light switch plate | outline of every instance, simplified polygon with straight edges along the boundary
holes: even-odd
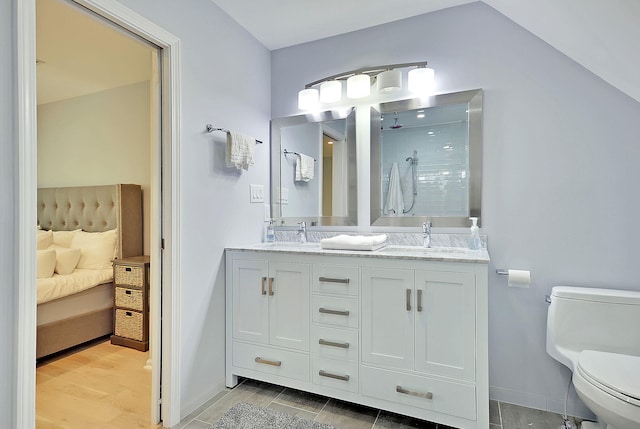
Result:
[[[264,186],[262,185],[251,184],[250,187],[250,202],[253,203],[259,203],[264,202]]]

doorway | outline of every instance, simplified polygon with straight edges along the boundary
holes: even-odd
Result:
[[[152,421],[162,421],[167,426],[174,426],[180,420],[179,381],[179,316],[180,311],[178,290],[180,242],[177,234],[180,217],[179,200],[179,112],[180,108],[179,71],[180,46],[179,39],[137,14],[114,1],[102,0],[73,0],[74,5],[88,9],[115,25],[159,47],[161,51],[156,59],[162,71],[157,83],[162,93],[162,100],[157,113],[161,121],[161,135],[155,135],[156,144],[152,145],[150,205],[152,213],[149,252],[152,259],[156,261],[150,272],[151,284],[158,290],[151,293],[151,306],[160,310],[160,295],[162,295],[162,311],[156,311],[150,322],[152,367],[153,403],[157,404]],[[36,216],[35,197],[37,185],[36,102],[35,0],[26,0],[16,3],[17,29],[18,103],[18,169],[19,173],[18,226],[18,305],[16,365],[17,371],[16,395],[17,399],[15,427],[34,428],[35,418],[35,305],[35,222]],[[162,389],[162,412],[159,407]],[[159,358],[163,356],[161,369]]]
[[[37,188],[72,188],[118,184],[135,184],[141,187],[142,229],[135,237],[142,237],[142,247],[134,255],[149,255],[152,212],[150,203],[151,187],[151,152],[159,137],[160,120],[156,113],[160,111],[159,78],[158,48],[76,4],[67,0],[36,0],[37,135]],[[130,422],[152,423],[151,374],[154,360],[161,365],[161,355],[152,360],[148,351],[148,321],[159,309],[145,306],[145,311],[133,314],[129,319],[115,318],[115,332],[136,315],[143,316],[136,326],[141,332],[140,342],[128,345],[139,350],[124,351],[101,335],[114,330],[102,330],[49,350],[67,349],[66,351],[40,359],[36,366],[36,426],[64,423],[80,427],[87,422],[125,426]],[[114,313],[107,297],[99,297],[99,285],[86,291],[88,295],[71,294],[37,306],[38,350],[58,335],[51,332],[54,326],[62,326],[60,336],[65,337],[102,319],[102,311]],[[82,276],[84,271],[54,273],[49,280],[38,280],[38,290],[49,281],[65,281],[63,275]],[[69,310],[60,308],[55,316],[48,317],[48,312],[71,301],[78,300]],[[63,255],[73,250],[61,249],[54,241],[55,255]],[[76,402],[76,408],[65,411],[65,404]],[[114,293],[114,287],[106,285],[105,294]],[[93,240],[104,234],[84,234]],[[129,234],[123,237],[123,243],[134,238]],[[76,323],[81,313],[84,321]],[[161,290],[154,283],[152,290]],[[84,343],[91,338],[90,346]]]

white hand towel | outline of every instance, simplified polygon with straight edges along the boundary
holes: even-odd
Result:
[[[299,181],[308,182],[313,179],[314,175],[315,160],[311,157],[303,154],[298,154],[298,157],[296,165],[296,172],[295,181]]]
[[[254,164],[254,152],[256,141],[253,137],[230,131],[227,134],[226,159],[225,159],[227,167],[235,167],[238,169],[243,169],[248,170],[248,167]]]
[[[356,235],[358,236],[340,235],[330,238],[322,239],[320,243],[323,249],[350,250],[363,250],[370,251],[379,249],[385,246],[387,237],[385,233],[380,235],[368,236]]]
[[[384,214],[395,216],[402,215],[404,208],[404,198],[399,175],[398,163],[394,161],[390,175],[386,203],[384,209]]]

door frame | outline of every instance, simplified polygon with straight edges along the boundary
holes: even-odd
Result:
[[[151,314],[152,344],[151,348],[152,366],[152,385],[162,390],[162,420],[164,426],[170,427],[180,423],[180,292],[178,287],[180,276],[180,133],[181,117],[180,69],[181,65],[180,39],[114,0],[71,0],[159,47],[161,51],[162,67],[161,89],[162,93],[162,133],[160,147],[152,153],[152,183],[151,256],[156,262],[150,277],[162,290],[162,315],[159,310]],[[37,217],[36,197],[37,183],[37,137],[35,0],[15,0],[16,34],[17,138],[18,202],[16,246],[18,263],[17,312],[15,335],[15,392],[16,401],[14,427],[35,429],[36,294],[36,251],[35,228]],[[159,406],[152,412],[159,420]],[[159,363],[161,351],[162,359],[161,369]]]

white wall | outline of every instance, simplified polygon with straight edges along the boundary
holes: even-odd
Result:
[[[150,206],[150,144],[150,83],[146,81],[75,98],[38,105],[38,187],[109,185],[119,183],[141,184],[143,190],[144,248],[145,254],[149,254]]]
[[[17,122],[16,75],[16,57],[14,22],[14,1],[2,1],[0,5],[0,64],[0,125],[0,238],[0,300],[0,336],[6,346],[0,348],[0,379],[6,381],[0,384],[0,427],[13,427],[16,404],[15,400],[17,387],[15,353],[17,342],[15,317],[17,304],[17,294],[15,290],[18,274],[16,253],[17,205],[18,173],[15,167],[17,159],[17,135],[15,126]]]
[[[483,3],[475,3],[272,52],[272,113],[275,118],[301,113],[296,108],[296,94],[308,82],[359,67],[427,60],[436,71],[438,93],[484,88],[483,213],[483,232],[489,235],[490,267],[489,347],[491,398],[561,412],[570,371],[545,354],[546,305],[544,295],[556,284],[615,287],[640,290],[635,267],[640,237],[637,215],[640,211],[637,187],[640,161],[640,103],[628,97]],[[496,268],[531,269],[532,283],[529,289],[508,289],[505,279],[494,274]],[[572,391],[568,410],[576,415],[587,413]]]

